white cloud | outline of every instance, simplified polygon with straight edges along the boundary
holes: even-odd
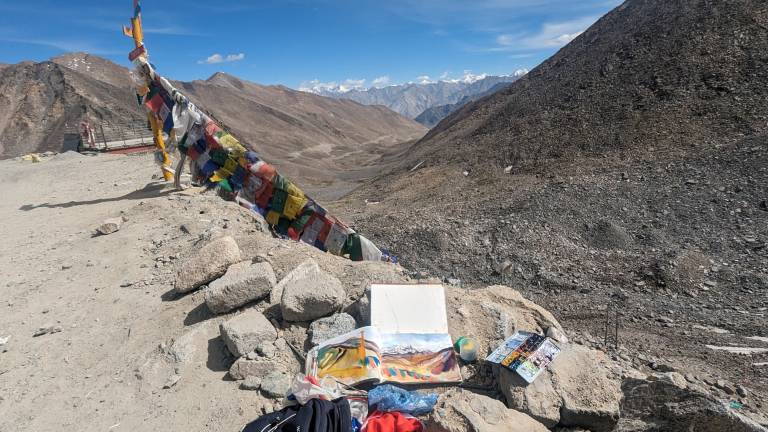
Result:
[[[495,41],[497,45],[489,51],[522,51],[555,48],[561,47],[572,41],[577,37],[599,18],[595,16],[590,16],[567,21],[554,23],[544,23],[538,32],[534,33],[501,34],[497,36]]]
[[[373,87],[375,87],[379,88],[387,86],[390,82],[391,80],[389,76],[381,76],[379,77],[374,79],[372,82]]]
[[[317,94],[328,93],[346,93],[353,90],[366,90],[366,79],[347,79],[340,83],[334,81],[328,82],[322,82],[315,78],[314,80],[302,82],[298,90]]]
[[[215,53],[210,56],[204,60],[198,61],[199,64],[215,64],[231,62],[235,62],[243,60],[245,57],[244,53],[233,54],[229,54],[225,56],[218,53]]]

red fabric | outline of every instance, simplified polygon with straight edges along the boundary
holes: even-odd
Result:
[[[333,225],[333,221],[326,218],[326,217],[318,215],[318,217],[323,221],[324,225],[318,234],[317,238],[320,242],[324,244],[331,229]]]
[[[152,112],[156,114],[157,114],[162,107],[165,103],[161,95],[158,93],[153,97],[149,100],[146,103],[147,107],[149,107]]]
[[[273,185],[271,182],[264,180],[261,187],[255,192],[256,202],[262,209],[266,209],[269,204],[273,194]]]
[[[217,134],[222,131],[217,124],[211,121],[205,125],[205,129],[204,136],[208,147],[212,149],[217,149],[221,147],[218,141]]]
[[[398,412],[387,412],[375,411],[369,415],[361,432],[423,432],[424,428],[420,421],[414,417],[408,416]]]

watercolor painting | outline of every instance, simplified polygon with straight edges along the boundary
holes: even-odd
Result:
[[[380,379],[379,369],[381,364],[379,346],[375,341],[376,331],[368,327],[359,329],[338,339],[325,344],[318,348],[315,361],[316,376],[320,378],[331,376],[344,383],[351,384],[370,379]]]
[[[413,383],[458,382],[462,380],[457,359],[450,336],[446,334],[427,334],[398,333],[380,335],[381,353],[382,363],[381,368],[382,380],[406,384]]]

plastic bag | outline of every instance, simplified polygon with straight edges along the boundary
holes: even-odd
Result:
[[[294,378],[291,387],[291,393],[296,400],[302,405],[306,404],[310,399],[317,398],[323,400],[332,400],[342,396],[342,392],[337,383],[329,379],[323,379],[323,381],[318,382],[314,377],[297,374]]]
[[[392,385],[380,385],[372,390],[368,393],[369,407],[375,406],[378,411],[397,411],[417,415],[425,414],[431,412],[437,402],[438,394],[424,394],[413,391],[408,391]]]

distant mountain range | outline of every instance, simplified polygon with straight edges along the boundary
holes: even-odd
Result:
[[[431,127],[448,114],[469,101],[477,99],[479,95],[485,95],[500,84],[507,84],[515,81],[526,74],[527,70],[519,70],[511,75],[501,76],[474,76],[466,79],[441,81],[429,83],[410,83],[379,88],[373,87],[366,90],[356,89],[350,90],[340,86],[330,88],[326,86],[316,86],[304,87],[299,90],[339,99],[349,99],[365,105],[383,105],[407,117],[418,121],[426,126]],[[419,121],[419,116],[426,111],[441,106],[447,107],[434,110],[429,113]],[[449,109],[448,105],[459,105]]]
[[[470,102],[478,100],[495,93],[511,85],[513,82],[499,82],[488,90],[481,92],[464,96],[463,98],[456,103],[443,105],[434,106],[423,111],[420,115],[415,118],[415,121],[429,128],[436,126],[439,122],[450,114],[459,109]]]

